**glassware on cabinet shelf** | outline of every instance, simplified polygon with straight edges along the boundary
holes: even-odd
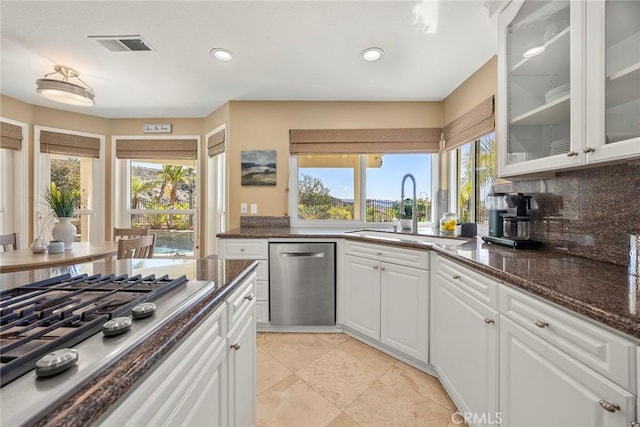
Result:
[[[614,143],[640,137],[640,2],[635,1],[611,0],[606,2],[605,11],[605,116],[605,124],[606,144]]]
[[[507,29],[508,107],[508,164],[548,157],[569,152],[568,142],[570,137],[570,15],[571,1],[546,2],[530,1],[524,3]]]

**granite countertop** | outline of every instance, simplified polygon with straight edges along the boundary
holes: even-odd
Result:
[[[627,267],[588,259],[557,252],[541,250],[519,250],[487,243],[478,238],[472,238],[462,245],[444,246],[405,242],[394,242],[344,234],[348,230],[326,229],[303,229],[280,227],[270,228],[246,227],[217,235],[223,238],[341,238],[436,251],[448,258],[494,277],[503,283],[526,291],[640,340],[640,277],[629,274]]]
[[[141,343],[122,355],[120,359],[81,387],[59,405],[50,410],[46,416],[37,421],[36,425],[89,425],[93,423],[124,395],[141,377],[192,329],[219,305],[235,289],[258,263],[252,260],[218,260],[216,256],[198,260],[178,261],[147,260],[140,261],[133,268],[130,260],[115,261],[75,266],[77,270],[86,270],[101,274],[131,272],[132,268],[147,272],[159,272],[164,268],[174,271],[173,275],[186,273],[188,279],[213,281],[215,285],[212,290],[155,332]],[[14,282],[24,284],[25,280],[33,280],[40,274],[50,275],[61,274],[58,270],[47,272],[43,270],[2,275],[0,282],[5,289],[12,287]]]

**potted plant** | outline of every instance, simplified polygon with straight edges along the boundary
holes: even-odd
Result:
[[[413,204],[411,199],[408,198],[400,202],[399,207],[399,217],[402,230],[403,229],[412,229],[412,206]]]
[[[58,223],[53,227],[52,232],[54,239],[64,242],[65,250],[71,250],[76,233],[76,227],[70,222],[74,211],[79,207],[79,194],[77,190],[72,189],[65,187],[58,188],[56,184],[52,182],[49,187],[44,191],[43,196],[50,210],[58,219]]]

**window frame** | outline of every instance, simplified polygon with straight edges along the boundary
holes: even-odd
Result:
[[[460,149],[465,146],[471,144],[472,148],[472,187],[471,204],[473,208],[471,212],[471,222],[477,223],[478,217],[478,195],[477,187],[478,167],[479,154],[480,146],[479,141],[483,138],[493,133],[495,142],[495,130],[494,130],[462,145],[448,152],[449,172],[449,201],[450,211],[455,212],[458,216],[458,194],[459,170],[458,166],[459,162],[459,158],[458,154]],[[488,229],[488,224],[481,223],[477,225],[481,228],[485,225]],[[493,143],[497,151],[497,144]],[[497,162],[497,155],[494,156]],[[497,173],[497,164],[496,165],[496,173]],[[496,175],[496,180],[499,177]]]
[[[301,219],[298,215],[298,155],[294,155],[290,154],[289,163],[289,203],[288,207],[291,224],[294,227],[327,228],[336,227],[355,227],[378,228],[388,228],[391,222],[366,222],[366,160],[365,154],[360,154],[360,163],[359,167],[360,175],[356,179],[360,184],[360,194],[359,201],[361,209],[365,209],[365,211],[360,212],[360,220],[307,220]],[[439,153],[423,153],[430,155],[431,167],[431,217],[429,221],[419,223],[419,227],[434,227],[437,221],[437,203],[439,168]],[[398,182],[398,200],[400,197],[400,188],[401,182]]]
[[[193,255],[176,257],[163,255],[162,259],[196,259],[200,257],[200,225],[199,220],[202,207],[200,198],[202,183],[200,156],[202,152],[201,147],[201,139],[199,135],[143,136],[139,135],[118,135],[112,137],[112,152],[113,168],[111,187],[116,190],[112,192],[111,203],[112,207],[112,218],[116,227],[127,228],[131,227],[131,215],[138,214],[189,214],[193,216],[192,220],[194,237]],[[118,139],[136,139],[140,140],[151,139],[197,139],[197,152],[195,162],[195,175],[200,185],[196,186],[193,198],[197,208],[183,209],[131,209],[130,205],[131,195],[130,191],[131,169],[131,159],[120,159],[116,157],[116,147]],[[157,159],[166,160],[169,164],[171,159]],[[141,160],[134,160],[145,162]]]
[[[29,207],[27,193],[29,165],[29,124],[0,116],[0,121],[21,127],[22,131],[22,143],[21,150],[17,151],[0,149],[11,153],[3,153],[0,174],[3,187],[0,194],[4,199],[0,207],[3,211],[0,216],[2,220],[0,234],[18,233],[18,243],[21,248],[29,247],[28,235],[29,221],[28,217]]]

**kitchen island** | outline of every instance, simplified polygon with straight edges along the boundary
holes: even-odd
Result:
[[[0,275],[1,289],[6,290],[47,277],[66,273],[74,275],[114,274],[170,276],[175,277],[184,275],[189,280],[185,286],[170,294],[172,299],[180,298],[179,302],[171,305],[171,316],[165,319],[160,305],[154,317],[145,320],[155,324],[132,342],[128,342],[126,338],[104,339],[101,334],[92,336],[78,345],[89,350],[86,357],[80,356],[77,366],[56,376],[44,379],[38,378],[32,370],[0,389],[0,400],[2,408],[1,425],[88,425],[94,423],[109,410],[131,389],[139,385],[137,381],[155,368],[160,361],[181,344],[182,340],[222,305],[247,280],[254,276],[256,262],[243,260],[225,261],[212,257],[199,260],[163,260],[159,259],[129,260],[84,264]],[[130,332],[121,337],[136,333],[135,324]]]

